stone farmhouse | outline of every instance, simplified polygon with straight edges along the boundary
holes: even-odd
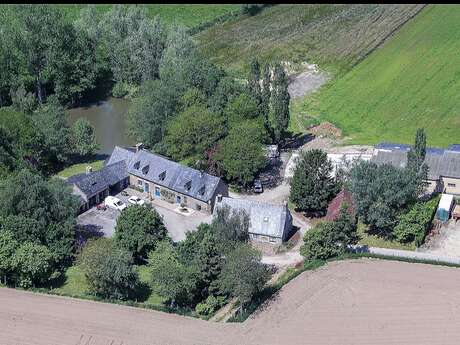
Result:
[[[456,195],[460,195],[460,145],[454,144],[445,149],[437,148],[427,148],[426,153],[425,162],[428,167],[428,180],[427,193],[441,192]],[[381,165],[385,163],[402,168],[407,165],[407,155],[411,147],[410,145],[389,143],[381,143],[375,146],[374,154],[371,161]]]
[[[95,172],[89,171],[85,174],[79,174],[70,178],[66,181],[73,186],[74,193],[80,196],[82,203],[81,212],[103,201],[106,196],[116,193],[130,185],[142,191],[147,198],[165,200],[171,203],[182,204],[190,208],[211,214],[213,210],[217,194],[228,196],[228,187],[220,178],[174,162],[162,156],[143,149],[141,144],[137,144],[135,149],[120,147],[116,146],[102,169]]]
[[[233,210],[243,210],[248,214],[250,222],[249,229],[249,236],[252,241],[261,242],[267,242],[273,244],[280,244],[288,239],[289,236],[292,229],[292,216],[287,206],[288,205],[276,205],[245,199],[237,199],[218,195],[214,211],[214,215],[219,208],[228,206]]]

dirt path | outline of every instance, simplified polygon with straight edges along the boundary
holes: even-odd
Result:
[[[248,345],[256,344],[369,345],[426,345],[458,345],[458,327],[460,320],[460,269],[446,267],[378,260],[356,260],[333,263],[314,272],[305,272],[286,285],[273,300],[243,324],[223,324],[203,321],[171,314],[101,303],[29,293],[4,288],[0,290],[0,345],[119,345],[243,344]]]

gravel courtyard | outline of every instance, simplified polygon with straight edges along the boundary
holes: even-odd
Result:
[[[170,236],[175,242],[180,241],[185,239],[187,231],[194,231],[198,225],[204,222],[208,223],[211,222],[211,215],[192,210],[190,214],[184,215],[177,211],[177,205],[172,205],[166,202],[156,201],[152,205],[163,218],[166,227]],[[96,209],[94,206],[93,208],[78,216],[77,223],[88,231],[96,233],[106,237],[113,236],[117,218],[121,212],[109,208],[104,211]],[[127,199],[129,198],[118,193],[117,197],[130,207]],[[141,194],[128,188],[129,195],[139,195]]]
[[[364,259],[331,263],[313,272],[305,272],[286,285],[268,304],[263,306],[254,316],[242,324],[216,323],[154,311],[110,304],[45,295],[4,288],[0,288],[0,344],[5,345],[152,345],[242,344],[247,345],[263,344],[348,345],[457,345],[460,320],[460,270],[456,268],[392,261]]]

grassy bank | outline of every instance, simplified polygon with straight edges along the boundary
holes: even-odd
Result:
[[[412,143],[415,131],[419,127],[425,127],[429,145],[440,146],[460,142],[460,95],[458,91],[460,82],[460,7],[448,5],[430,5],[424,9],[412,20],[405,25],[389,40],[380,48],[376,50],[347,74],[301,102],[293,106],[294,116],[301,119],[308,114],[333,123],[342,129],[345,136],[351,137],[349,143],[360,144],[374,144],[381,141]]]
[[[97,160],[89,160],[88,162],[80,163],[75,164],[68,167],[57,173],[57,177],[58,176],[62,178],[67,178],[71,176],[85,172],[87,166],[91,166],[94,172],[95,171],[100,170],[103,166],[104,160],[99,160],[95,159]]]
[[[243,16],[212,27],[196,36],[204,53],[214,61],[237,74],[244,73],[250,60],[254,55],[265,61],[275,59],[286,60],[296,64],[306,61],[317,64],[333,73],[338,73],[349,70],[353,65],[377,46],[394,30],[420,9],[421,5],[333,5],[325,4],[317,5],[310,4],[306,5],[278,5],[267,8],[255,16]]]
[[[415,243],[404,244],[397,241],[391,241],[375,235],[369,234],[367,231],[367,226],[359,222],[358,229],[358,234],[360,237],[359,245],[366,245],[370,247],[386,248],[390,249],[407,250],[412,250],[412,251],[416,249]]]

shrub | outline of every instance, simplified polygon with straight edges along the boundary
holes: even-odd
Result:
[[[126,299],[134,292],[138,279],[137,274],[134,268],[132,257],[127,251],[116,247],[112,239],[103,238],[94,240],[90,240],[82,251],[79,261],[87,280],[90,291],[96,295],[105,298]]]
[[[420,202],[413,205],[410,210],[399,217],[397,226],[394,229],[393,234],[397,241],[403,243],[407,243],[415,241],[416,246],[423,244],[427,231],[428,231],[439,201],[439,196],[426,202]]]
[[[340,215],[334,222],[324,222],[320,223],[310,230],[305,233],[304,238],[304,243],[300,249],[301,254],[308,260],[317,259],[323,260],[338,256],[342,254],[346,251],[348,245],[356,244],[358,240],[356,217],[351,216],[348,212],[348,207],[346,203],[343,203],[340,211]]]
[[[225,296],[218,296],[216,297],[212,295],[210,295],[205,301],[198,304],[197,305],[195,309],[198,315],[203,316],[208,316],[215,312],[218,309],[225,304],[226,300]]]
[[[340,255],[342,249],[337,244],[334,235],[334,222],[322,222],[306,232],[304,236],[304,244],[300,247],[300,252],[307,260],[316,259],[321,259],[323,260]]]

